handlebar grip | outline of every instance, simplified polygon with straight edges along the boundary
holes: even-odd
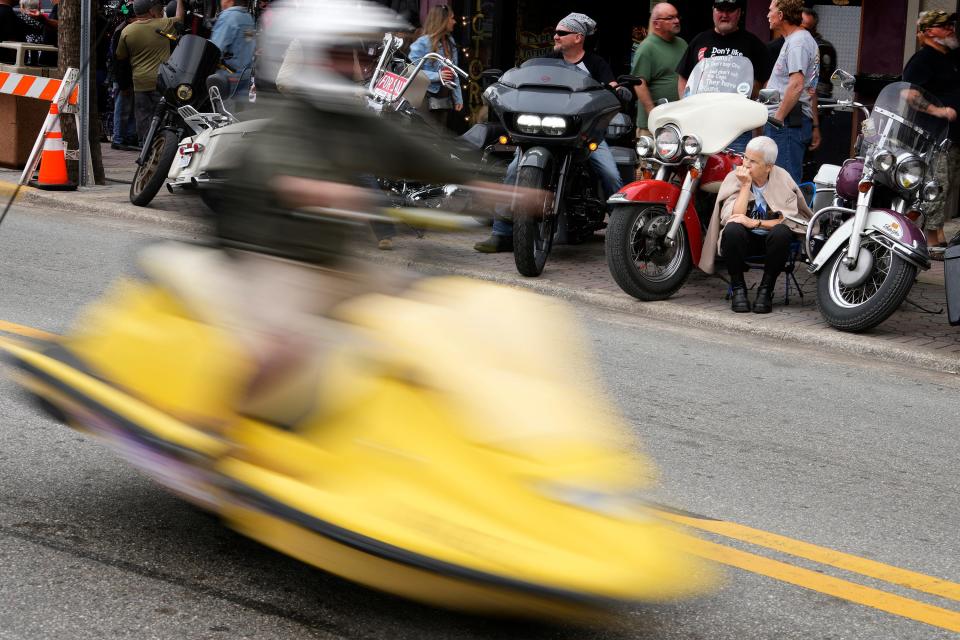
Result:
[[[784,123],[777,119],[772,116],[769,116],[767,122],[774,127],[778,129],[782,129],[784,127]]]

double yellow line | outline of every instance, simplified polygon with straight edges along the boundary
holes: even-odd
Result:
[[[960,632],[960,612],[943,608],[818,572],[702,539],[690,538],[690,552],[719,563],[734,567],[944,629]],[[691,528],[759,546],[942,598],[960,601],[960,584],[904,569],[735,523],[659,510],[658,515],[663,518]]]
[[[704,539],[688,537],[690,551],[710,560],[923,623],[960,633],[960,612],[932,605],[919,601],[720,544]],[[656,511],[660,517],[692,529],[758,546],[934,596],[960,602],[960,584],[863,558],[743,525],[660,509]],[[56,335],[30,327],[0,320],[0,331],[33,338],[54,339]]]

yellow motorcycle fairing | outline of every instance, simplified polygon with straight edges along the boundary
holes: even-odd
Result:
[[[342,304],[334,314],[356,338],[323,357],[308,401],[284,404],[297,408],[278,422],[238,418],[231,410],[252,369],[224,331],[198,321],[162,287],[128,283],[89,312],[82,328],[65,340],[61,347],[83,364],[75,368],[44,354],[13,352],[14,358],[35,368],[24,372],[36,381],[37,358],[47,358],[44,380],[33,389],[55,403],[64,401],[48,389],[88,398],[132,424],[128,430],[196,452],[213,475],[212,506],[237,530],[284,552],[355,581],[425,602],[485,612],[583,615],[620,603],[662,601],[702,593],[710,583],[710,570],[683,550],[685,535],[651,515],[635,496],[649,481],[650,470],[629,447],[626,432],[597,389],[568,312],[562,306],[527,293],[456,278],[426,279],[402,296],[370,294]]]

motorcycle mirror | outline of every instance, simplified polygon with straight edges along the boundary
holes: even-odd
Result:
[[[618,85],[637,86],[643,84],[643,80],[640,76],[628,75],[624,75],[618,76],[616,80]]]
[[[503,70],[492,68],[483,71],[481,74],[481,86],[485,89],[499,80],[503,73]]]
[[[832,84],[839,86],[845,89],[853,89],[855,85],[856,80],[855,76],[839,68],[837,68],[833,73],[830,78]]]
[[[780,95],[778,90],[774,89],[760,89],[758,99],[762,104],[771,105],[778,104],[780,101]]]

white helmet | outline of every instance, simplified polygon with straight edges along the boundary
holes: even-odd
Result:
[[[281,0],[272,4],[260,47],[259,70],[261,76],[274,81],[283,91],[283,85],[314,93],[339,82],[323,69],[329,50],[334,47],[381,40],[385,32],[408,30],[412,28],[394,12],[384,6],[364,0]]]

